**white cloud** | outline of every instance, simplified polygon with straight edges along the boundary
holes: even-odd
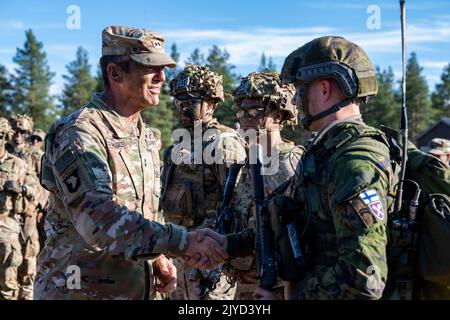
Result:
[[[422,67],[428,68],[442,70],[447,66],[449,65],[450,61],[437,61],[427,60],[423,60],[419,62]]]

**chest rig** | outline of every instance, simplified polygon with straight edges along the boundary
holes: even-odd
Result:
[[[194,158],[198,159],[200,155],[194,154],[194,141],[191,141],[191,151],[175,145],[168,149],[164,158],[165,167],[163,181],[163,191],[161,201],[163,212],[166,222],[170,222],[188,227],[198,226],[206,218],[215,218],[219,202],[222,200],[223,192],[222,182],[219,173],[221,164],[207,164],[202,160],[202,164],[195,164]],[[202,147],[201,152],[222,133],[229,131],[227,127],[220,125],[215,121],[204,128],[202,136]],[[182,157],[189,160],[187,163],[177,164],[173,163],[172,157]],[[212,130],[205,131],[208,129],[216,129]]]
[[[336,233],[333,221],[332,210],[328,201],[329,197],[329,187],[332,177],[333,167],[343,154],[354,151],[369,151],[384,157],[389,161],[389,153],[382,150],[387,150],[383,145],[389,147],[387,139],[381,132],[358,121],[354,121],[339,125],[339,128],[332,128],[320,139],[314,140],[298,163],[296,175],[277,191],[286,195],[283,201],[282,209],[277,208],[278,218],[282,225],[293,221],[296,226],[302,248],[305,253],[308,268],[314,265],[333,265],[338,254],[335,235]],[[392,163],[387,163],[379,166],[371,163],[378,173],[389,181],[392,189],[394,185],[394,175],[391,168]],[[302,278],[298,273],[289,275],[286,270],[288,280]],[[393,204],[393,193],[391,189],[388,198],[388,205]],[[293,247],[289,252],[282,253],[281,257],[292,255]],[[340,201],[344,202],[347,198],[343,197]],[[289,259],[284,258],[285,264]]]

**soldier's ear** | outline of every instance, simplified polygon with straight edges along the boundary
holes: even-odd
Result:
[[[112,63],[109,63],[107,67],[107,72],[109,79],[115,82],[122,82],[123,78],[122,77],[122,71],[116,64]]]

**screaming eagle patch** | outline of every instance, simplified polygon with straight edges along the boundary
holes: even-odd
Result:
[[[369,209],[372,215],[379,220],[383,220],[384,218],[384,209],[377,191],[372,189],[373,190],[367,190],[359,194],[359,197]]]

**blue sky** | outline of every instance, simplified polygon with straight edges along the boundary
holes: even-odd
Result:
[[[279,69],[287,55],[293,50],[317,36],[328,35],[342,35],[359,44],[365,49],[374,63],[382,68],[393,67],[397,80],[401,73],[401,55],[399,9],[398,0],[343,1],[319,0],[310,1],[292,0],[261,0],[257,1],[217,0],[164,1],[146,0],[110,1],[102,0],[95,1],[73,0],[69,1],[31,0],[0,0],[0,63],[7,66],[11,72],[14,68],[13,58],[17,47],[22,47],[25,37],[25,29],[32,28],[39,41],[43,42],[51,70],[56,73],[51,90],[52,94],[59,94],[63,84],[62,75],[65,71],[65,65],[74,59],[76,48],[81,45],[88,50],[93,73],[101,53],[101,31],[108,25],[125,25],[148,28],[163,34],[168,49],[173,42],[177,43],[181,56],[181,66],[193,50],[198,47],[206,55],[213,43],[228,51],[238,74],[245,75],[258,67],[261,53],[271,56]],[[450,0],[407,0],[408,52],[416,51],[431,90],[438,81],[443,69],[450,61]],[[71,5],[78,5],[81,15],[80,29],[67,29],[66,22],[70,15],[66,9]],[[380,9],[380,29],[369,29],[367,23],[374,15],[370,5]]]

